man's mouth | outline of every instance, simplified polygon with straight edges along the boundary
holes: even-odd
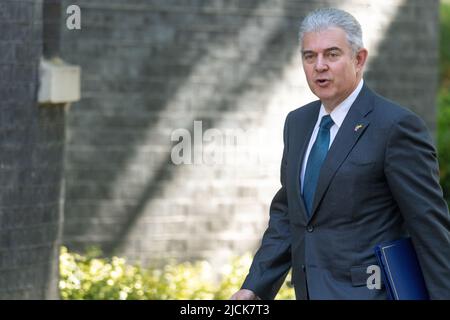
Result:
[[[327,86],[330,82],[330,80],[328,79],[318,79],[314,82],[317,82],[315,83],[322,87]]]
[[[316,82],[320,87],[324,87],[328,85],[330,82],[330,80],[328,79],[322,78],[324,79],[317,79]]]

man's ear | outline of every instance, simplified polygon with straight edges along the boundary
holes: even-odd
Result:
[[[367,59],[368,55],[368,50],[364,48],[361,48],[357,53],[355,58],[356,64],[356,70],[357,72],[361,72],[363,69]]]

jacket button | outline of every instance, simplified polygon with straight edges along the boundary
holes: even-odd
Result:
[[[314,227],[312,225],[308,225],[307,228],[307,232],[311,233],[312,231],[313,233]]]

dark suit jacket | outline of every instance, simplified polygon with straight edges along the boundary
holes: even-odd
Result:
[[[386,299],[385,289],[367,289],[367,266],[377,264],[373,249],[376,244],[408,236],[412,238],[430,295],[432,299],[450,298],[450,219],[447,205],[443,198],[439,177],[436,153],[424,122],[413,113],[376,94],[364,85],[349,111],[332,144],[322,167],[315,196],[311,218],[307,217],[299,183],[300,170],[305,152],[318,116],[321,103],[316,101],[290,112],[286,119],[284,130],[284,148],[281,167],[281,187],[271,203],[269,224],[242,288],[251,290],[264,299],[274,299],[290,268],[297,298],[306,299],[309,292],[309,299]]]

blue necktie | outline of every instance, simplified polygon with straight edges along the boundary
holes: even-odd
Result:
[[[330,129],[334,123],[330,115],[327,115],[322,117],[317,137],[310,152],[307,163],[305,172],[303,190],[303,196],[308,215],[310,217],[314,198],[314,197],[321,168],[327,154],[330,142]]]

